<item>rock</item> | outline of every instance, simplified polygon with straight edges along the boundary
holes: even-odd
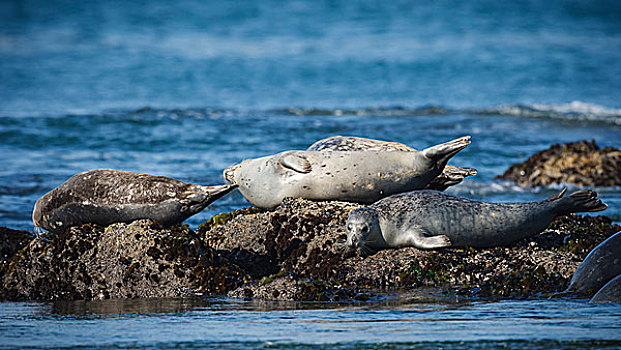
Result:
[[[592,141],[584,141],[555,145],[546,150],[536,153],[521,164],[514,164],[503,174],[495,178],[500,179],[507,179],[515,182],[519,185],[524,187],[547,186],[554,183],[566,183],[581,186],[621,186],[621,151],[613,147],[606,147],[601,149]]]
[[[410,248],[381,251],[364,259],[342,249],[346,236],[344,229],[347,215],[361,205],[342,202],[316,202],[300,199],[286,199],[279,207],[271,211],[247,208],[217,215],[206,222],[195,232],[184,226],[163,229],[146,220],[103,227],[88,225],[72,228],[62,234],[36,238],[4,265],[0,289],[0,298],[37,300],[147,297],[174,297],[199,294],[222,295],[239,298],[330,301],[366,300],[384,292],[415,290],[424,287],[460,295],[480,297],[535,297],[564,290],[577,267],[591,249],[621,228],[606,217],[572,216],[557,218],[545,232],[507,248],[475,249],[449,249],[426,251]]]
[[[177,297],[203,293],[216,294],[235,287],[245,276],[239,269],[227,264],[194,233],[186,227],[176,227],[162,230],[149,220],[140,220],[129,224],[117,223],[104,228],[92,224],[72,228],[58,235],[52,234],[34,239],[2,269],[7,272],[2,278],[0,293],[2,299],[17,300],[57,300],[161,297]]]
[[[242,268],[258,270],[256,265],[261,264],[264,276],[268,270],[275,271],[281,269],[291,274],[287,285],[280,279],[261,284],[254,281],[229,294],[236,297],[247,296],[279,299],[296,298],[295,284],[305,279],[324,281],[329,284],[356,287],[358,292],[364,289],[378,292],[423,287],[436,287],[461,294],[484,297],[529,297],[563,290],[567,285],[575,269],[592,248],[617,231],[619,226],[611,224],[611,220],[603,216],[595,217],[575,215],[557,218],[545,232],[508,248],[500,247],[488,249],[450,249],[427,251],[410,248],[382,251],[366,258],[346,255],[339,244],[345,240],[344,224],[349,213],[360,205],[341,202],[315,202],[299,199],[287,199],[276,210],[237,216],[223,225],[213,227],[204,233],[210,246],[222,252],[235,252],[228,258]],[[257,272],[255,279],[262,274]]]
[[[5,227],[0,227],[0,266],[6,265],[11,259],[14,256],[27,245],[29,241],[33,238],[34,234],[30,232],[21,230],[16,230]],[[0,269],[0,279],[3,275],[5,269]]]

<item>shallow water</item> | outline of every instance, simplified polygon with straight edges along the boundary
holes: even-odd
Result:
[[[331,348],[371,348],[375,349],[436,348],[454,349],[500,347],[514,349],[589,348],[616,348],[621,346],[621,326],[618,321],[621,314],[619,304],[590,305],[585,301],[565,300],[511,301],[489,302],[440,301],[421,295],[405,297],[392,296],[384,300],[361,304],[323,304],[250,302],[215,299],[161,299],[78,302],[62,302],[50,304],[28,303],[0,303],[0,333],[5,334],[1,348],[19,347],[38,348],[162,348]]]
[[[96,168],[112,168],[164,175],[202,184],[223,183],[222,169],[243,159],[291,149],[304,149],[316,140],[336,134],[361,136],[397,141],[421,148],[469,134],[474,142],[452,160],[451,164],[478,168],[479,174],[448,191],[472,198],[494,201],[534,200],[547,197],[562,188],[526,189],[492,179],[511,165],[555,143],[595,139],[600,146],[621,146],[621,3],[617,1],[546,1],[390,2],[245,1],[241,2],[155,1],[139,2],[0,1],[0,226],[31,230],[30,213],[36,199],[79,171]],[[523,349],[619,347],[619,305],[589,305],[585,301],[557,300],[454,303],[447,299],[383,301],[357,305],[256,303],[214,299],[190,300],[140,300],[58,304],[0,303],[0,347],[84,348],[211,348],[321,348],[325,342],[345,348],[477,348],[500,347]],[[187,221],[194,228],[213,214],[249,205],[236,191]],[[597,188],[608,209],[602,213],[621,222],[621,188]]]

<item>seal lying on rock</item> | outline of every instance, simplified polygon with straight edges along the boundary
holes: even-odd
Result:
[[[412,152],[417,150],[402,143],[386,141],[357,137],[344,136],[334,136],[317,141],[310,146],[306,151],[322,151],[326,150],[333,151],[397,151]],[[442,191],[449,187],[460,183],[465,177],[477,175],[477,170],[472,168],[465,168],[446,165],[442,173],[435,178],[423,188]]]
[[[117,222],[129,222],[139,219],[152,219],[165,226],[181,222],[204,209],[208,205],[234,189],[232,185],[206,186],[185,183],[171,178],[116,170],[100,169],[87,171],[75,175],[61,185],[46,194],[36,202],[33,213],[33,222],[35,226],[54,232],[59,232],[73,226],[89,223],[107,225]]]
[[[448,160],[470,143],[470,137],[466,136],[452,141],[431,147],[421,151],[399,152],[358,151],[344,152],[322,151],[287,151],[271,156],[248,160],[225,169],[224,175],[227,180],[239,186],[240,192],[251,203],[258,207],[271,208],[280,204],[285,197],[303,198],[314,200],[335,200],[365,203],[371,203],[392,194],[423,188],[433,179],[441,173]]]
[[[611,280],[605,285],[591,298],[590,302],[593,303],[619,302],[621,302],[621,274]]]
[[[614,277],[621,274],[621,232],[617,232],[593,249],[586,257],[576,270],[573,276],[569,286],[564,293],[568,293],[591,296],[592,295]]]
[[[368,207],[363,207],[352,212],[347,221],[347,247],[357,248],[362,255],[367,255],[383,249],[411,246],[423,249],[464,246],[479,247],[505,246],[519,240],[536,234],[544,230],[556,216],[577,212],[605,210],[606,205],[596,198],[597,193],[590,191],[578,191],[563,199],[564,190],[560,193],[543,201],[515,203],[489,203],[476,201],[430,190],[415,191],[386,198]]]

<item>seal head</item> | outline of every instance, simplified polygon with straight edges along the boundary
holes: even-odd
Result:
[[[377,213],[373,208],[365,207],[353,211],[349,216],[347,220],[346,229],[347,235],[346,246],[352,249],[357,249],[360,255],[364,256],[373,254],[378,251],[378,247],[385,246],[386,244],[381,234],[381,230]]]

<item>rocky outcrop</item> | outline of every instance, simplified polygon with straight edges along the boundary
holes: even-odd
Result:
[[[50,234],[34,239],[8,262],[2,266],[3,273],[0,291],[3,299],[18,300],[97,299],[120,298],[169,297],[193,295],[202,293],[219,294],[242,282],[245,276],[242,271],[229,264],[206,246],[203,240],[186,227],[162,229],[146,219],[128,224],[114,224],[104,228],[92,224],[72,228],[58,235]]]
[[[201,225],[196,232],[181,226],[163,230],[147,220],[127,224],[115,224],[105,228],[89,225],[73,228],[61,234],[34,239],[3,266],[1,293],[3,299],[78,299],[183,296],[193,294],[226,294],[232,297],[290,300],[366,300],[386,291],[415,289],[421,287],[429,287],[463,295],[483,297],[531,297],[564,290],[577,266],[591,249],[621,228],[605,217],[573,216],[559,218],[543,233],[507,248],[475,249],[449,249],[426,251],[410,248],[381,251],[364,259],[343,250],[345,218],[360,205],[341,202],[315,202],[299,199],[286,199],[279,207],[271,211],[248,208],[218,215]]]
[[[215,227],[206,233],[206,239],[212,247],[222,251],[234,251],[239,260],[232,259],[240,266],[249,266],[259,261],[246,258],[262,259],[287,272],[289,281],[294,275],[298,282],[309,280],[329,281],[335,286],[356,287],[355,296],[363,289],[377,291],[417,288],[423,286],[440,288],[462,294],[485,297],[523,297],[564,290],[575,269],[590,250],[620,228],[611,224],[611,220],[603,216],[595,217],[574,215],[557,219],[545,232],[530,239],[526,239],[509,248],[473,249],[449,249],[425,251],[414,248],[381,251],[366,258],[348,255],[341,247],[345,239],[344,225],[349,212],[359,206],[351,203],[331,202],[314,202],[297,199],[287,200],[276,210],[237,217],[223,225]],[[252,281],[231,292],[230,296],[264,297],[270,293],[269,283],[285,285],[282,280],[275,278],[268,283]],[[285,298],[296,293],[297,284],[289,282],[287,292],[278,291],[276,299]]]
[[[507,179],[515,182],[519,185],[524,187],[547,186],[554,183],[566,183],[581,186],[621,186],[621,150],[611,147],[599,148],[594,141],[580,141],[561,145],[556,144],[545,150],[535,154],[522,163],[513,165],[496,179]]]

